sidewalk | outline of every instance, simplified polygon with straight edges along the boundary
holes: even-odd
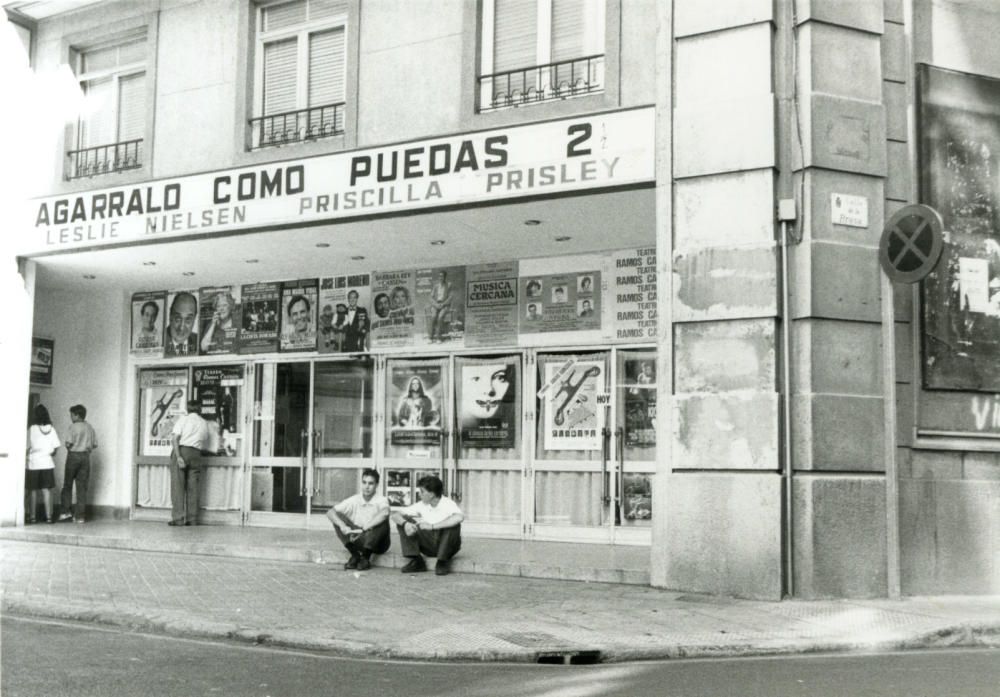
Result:
[[[948,597],[889,600],[767,603],[688,595],[640,586],[459,573],[440,578],[431,573],[408,575],[384,566],[364,573],[344,571],[340,563],[276,561],[42,543],[4,539],[0,543],[3,612],[110,624],[175,635],[234,639],[362,657],[469,661],[584,662],[857,650],[863,651],[942,646],[1000,646],[1000,597]]]

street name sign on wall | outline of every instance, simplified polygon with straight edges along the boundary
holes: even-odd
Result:
[[[940,215],[931,207],[921,204],[913,204],[904,207],[895,213],[885,226],[879,248],[879,259],[883,269],[891,280],[902,283],[916,283],[925,278],[935,267],[940,259],[943,246],[943,223]]]
[[[472,203],[654,182],[654,109],[647,107],[344,152],[30,200],[16,228],[18,254],[31,254],[144,241],[366,217]]]

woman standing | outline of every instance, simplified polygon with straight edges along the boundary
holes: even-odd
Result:
[[[42,491],[46,519],[48,523],[54,523],[52,499],[52,491],[55,486],[53,456],[61,444],[57,433],[53,426],[47,409],[39,404],[33,410],[33,422],[28,431],[29,446],[26,479],[26,489],[30,492],[28,516],[28,523],[34,523],[37,504],[37,491]]]

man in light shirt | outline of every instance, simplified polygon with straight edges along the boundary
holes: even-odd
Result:
[[[70,407],[71,424],[69,436],[65,443],[67,451],[64,474],[64,482],[61,494],[62,512],[58,521],[67,521],[72,519],[81,524],[85,522],[85,512],[90,471],[90,454],[98,445],[95,431],[86,420],[87,411],[84,405],[78,404]],[[76,484],[76,504],[73,510],[72,501],[74,480]]]
[[[393,513],[392,518],[399,532],[403,556],[409,557],[409,562],[400,570],[404,573],[426,572],[426,564],[421,554],[438,557],[434,572],[439,575],[450,574],[450,561],[461,547],[460,525],[465,516],[453,500],[443,495],[443,483],[437,476],[429,475],[418,480],[421,497],[420,501]]]
[[[201,452],[207,445],[208,435],[207,423],[200,415],[200,404],[198,400],[187,400],[187,414],[175,422],[172,433],[171,475],[171,488],[172,518],[168,524],[172,526],[197,525],[197,520],[200,494]]]
[[[327,517],[334,526],[334,530],[341,542],[350,553],[350,558],[344,565],[344,569],[368,570],[371,566],[371,554],[383,554],[388,551],[390,544],[389,515],[390,511],[388,499],[377,492],[380,475],[375,469],[365,468],[362,473],[362,481],[361,492],[345,499],[333,506],[327,513]]]

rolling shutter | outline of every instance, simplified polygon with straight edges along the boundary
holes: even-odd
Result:
[[[536,66],[538,62],[537,55],[537,15],[536,0],[495,0],[493,73]]]
[[[264,48],[263,93],[264,115],[296,110],[297,76],[296,72],[297,46],[296,38],[268,43]]]
[[[312,107],[344,101],[345,64],[344,62],[345,52],[344,31],[343,27],[310,35],[308,89],[308,106]]]
[[[80,127],[80,139],[79,148],[85,148],[110,144],[116,142],[115,136],[116,124],[114,112],[114,93],[115,81],[114,77],[110,77],[91,81],[84,84],[86,114],[81,118]]]

